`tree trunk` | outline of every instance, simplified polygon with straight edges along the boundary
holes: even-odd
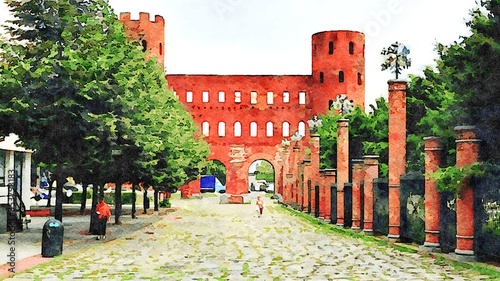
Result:
[[[120,218],[122,211],[121,191],[122,184],[120,179],[115,183],[115,225],[121,225]]]
[[[100,189],[99,199],[103,199],[104,197],[104,187],[106,183],[105,183],[101,185],[100,184],[100,188],[99,191]]]
[[[46,207],[47,205],[47,207],[51,207],[52,192],[53,188],[54,181],[52,177],[49,181],[49,186],[48,199]]]
[[[147,214],[147,209],[149,208],[148,204],[149,206],[149,200],[147,196],[147,188],[144,184],[143,190],[144,188],[143,193],[143,207],[144,209],[143,214]]]
[[[156,186],[154,189],[154,211],[158,211],[159,209],[158,203],[160,202],[158,202],[159,196],[159,192]]]
[[[136,189],[134,184],[132,184],[132,206],[131,215],[132,219],[133,219],[137,218],[135,214],[136,212]]]
[[[93,235],[97,235],[96,228],[97,219],[96,212],[96,205],[98,201],[98,190],[99,186],[98,185],[94,183],[93,185],[92,192],[92,202],[90,220],[89,233]]]
[[[64,184],[60,177],[61,176],[56,176],[56,198],[55,213],[54,215],[55,219],[61,222],[62,222],[63,212],[62,204],[63,194],[63,186]]]
[[[82,193],[81,202],[80,211],[80,215],[83,215],[86,209],[86,203],[87,185],[84,181],[82,184]]]

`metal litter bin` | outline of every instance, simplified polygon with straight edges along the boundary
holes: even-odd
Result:
[[[49,219],[44,225],[43,229],[42,242],[42,257],[53,257],[62,254],[63,244],[64,227],[61,222],[55,219]]]

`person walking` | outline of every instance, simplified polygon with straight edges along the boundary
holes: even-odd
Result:
[[[111,213],[109,205],[105,202],[104,198],[100,198],[102,199],[97,203],[96,208],[96,213],[98,217],[97,226],[97,231],[98,237],[97,235],[96,240],[103,240],[105,239],[106,229],[107,222],[109,221],[111,217]]]
[[[264,200],[260,197],[262,196],[258,196],[257,198],[256,205],[258,209],[259,214],[258,217],[260,218],[262,216],[264,207]]]

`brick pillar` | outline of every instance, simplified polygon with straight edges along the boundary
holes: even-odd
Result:
[[[363,172],[364,167],[362,159],[356,159],[352,160],[353,162],[352,187],[352,230],[360,230],[361,226],[361,182],[364,177],[364,170]]]
[[[302,210],[300,205],[301,203],[301,192],[300,180],[301,182],[299,170],[300,162],[300,155],[299,155],[301,152],[300,147],[297,143],[293,148],[293,154],[292,171],[291,173],[295,176],[294,189],[293,187],[294,193],[294,200],[296,208],[301,211]]]
[[[375,178],[378,178],[378,156],[372,155],[365,155],[364,158],[364,216],[364,220],[363,231],[367,234],[373,234],[373,225],[374,215],[373,217],[374,202],[373,183]]]
[[[349,128],[348,130],[349,123],[349,119],[339,119],[337,126],[338,137],[337,142],[337,226],[344,226],[344,184],[349,181]]]
[[[389,221],[389,239],[399,239],[400,235],[400,179],[401,175],[405,174],[406,162],[406,94],[407,82],[399,80],[388,80],[389,90],[389,121],[388,119],[389,130],[388,134],[389,140]]]
[[[439,239],[440,225],[440,196],[436,186],[436,182],[428,176],[438,170],[441,163],[441,156],[443,149],[441,138],[437,137],[424,137],[425,165],[425,233],[425,241],[423,247],[423,249],[427,251],[438,252],[440,247]]]
[[[283,204],[288,205],[290,204],[292,195],[290,178],[289,177],[290,161],[289,163],[290,152],[290,148],[289,146],[285,148],[284,147],[283,166],[282,170],[283,192],[282,194],[283,198]]]
[[[320,202],[320,206],[322,206],[320,210],[320,217],[322,213],[324,216],[325,221],[330,222],[331,218],[331,185],[335,183],[336,171],[333,169],[325,169],[324,172],[324,178],[322,186],[320,187],[323,191],[322,192],[323,196]]]
[[[474,200],[473,191],[468,180],[464,179],[462,182],[462,186],[459,192],[456,205],[457,225],[457,240],[455,252],[456,254],[474,259]],[[479,144],[480,140],[476,139],[475,131],[475,127],[471,126],[459,126],[454,128],[457,135],[456,146],[456,166],[459,168],[467,166],[479,161]]]
[[[310,212],[315,213],[317,208],[318,210],[320,206],[316,206],[316,193],[315,186],[319,183],[320,179],[320,174],[319,176],[320,168],[320,138],[319,134],[313,133],[311,136],[311,143],[310,147],[311,151],[311,155],[310,159],[311,159],[310,167],[309,173],[310,171],[310,177],[312,181],[311,186],[312,189],[310,201],[311,199],[312,211]]]

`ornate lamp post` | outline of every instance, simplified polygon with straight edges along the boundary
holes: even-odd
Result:
[[[336,110],[340,110],[340,113],[343,114],[349,114],[354,108],[353,101],[348,99],[346,95],[344,94],[340,94],[342,95],[338,95],[333,103],[332,102],[332,107]]]
[[[291,136],[291,141],[295,142],[295,146],[297,146],[297,142],[301,140],[303,138],[302,134],[301,136],[297,130],[294,134],[294,135]]]
[[[316,133],[318,129],[318,128],[322,126],[322,120],[320,119],[315,115],[312,118],[312,120],[308,120],[307,122],[309,126],[309,129],[311,133]]]
[[[284,150],[288,149],[289,145],[290,147],[291,141],[286,139],[287,138],[283,138],[281,143],[281,147],[282,146]]]
[[[410,50],[402,44],[397,42],[390,45],[387,49],[384,47],[381,53],[384,57],[384,61],[381,65],[382,70],[392,69],[395,74],[397,79],[402,70],[411,67],[411,59],[407,57],[410,53]]]

